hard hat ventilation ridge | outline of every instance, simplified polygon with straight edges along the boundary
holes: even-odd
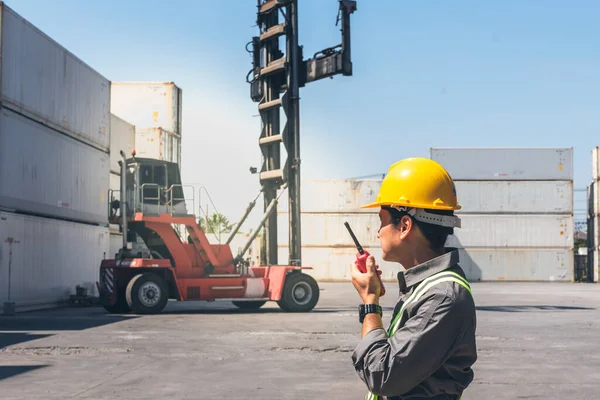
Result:
[[[436,214],[428,212],[423,209],[419,209],[407,207],[392,206],[392,208],[398,211],[403,212],[411,216],[417,220],[427,224],[437,225],[450,228],[461,228],[461,220],[458,216],[442,215]]]

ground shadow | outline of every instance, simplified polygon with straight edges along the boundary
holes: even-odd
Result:
[[[479,311],[504,312],[524,312],[547,311],[562,311],[585,310],[595,310],[595,308],[574,306],[563,306],[541,305],[513,305],[509,306],[478,306],[475,308]]]
[[[0,350],[6,347],[21,343],[48,337],[53,335],[49,334],[37,334],[14,332],[0,332]]]
[[[27,366],[0,366],[0,380],[6,379],[18,375],[36,370],[42,368],[48,367],[48,365],[29,365]]]
[[[139,317],[133,315],[111,315],[101,314],[90,316],[46,316],[42,315],[28,316],[0,317],[0,331],[77,331],[95,328]]]
[[[16,316],[0,316],[0,349],[21,343],[53,336],[52,331],[80,331],[99,327],[124,321],[137,318],[137,316],[119,315],[108,315],[101,312],[94,314],[94,308],[83,310],[79,309],[53,310],[39,311],[28,313],[17,314]],[[37,334],[38,331],[49,331],[52,333]]]

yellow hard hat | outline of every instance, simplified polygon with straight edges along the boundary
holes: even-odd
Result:
[[[458,210],[462,208],[458,203],[454,182],[447,171],[438,163],[430,159],[424,158],[407,158],[396,163],[391,166],[381,185],[379,193],[376,198],[375,202],[362,206],[362,208],[372,208],[384,206],[399,207],[405,207],[413,209]]]

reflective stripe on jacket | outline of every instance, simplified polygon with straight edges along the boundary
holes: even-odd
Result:
[[[475,335],[476,325],[475,306],[469,285],[462,270],[458,265],[458,250],[449,248],[446,254],[403,272],[404,278],[400,282],[406,281],[406,291],[396,306],[393,317],[387,332],[382,329],[374,329],[364,336],[352,355],[355,369],[370,391],[366,398],[375,400],[418,399],[459,399],[463,391],[473,380],[472,366],[477,358]]]

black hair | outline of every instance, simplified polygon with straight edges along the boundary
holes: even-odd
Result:
[[[393,225],[397,225],[404,215],[408,215],[421,231],[433,250],[439,250],[444,248],[447,240],[448,236],[454,234],[454,229],[450,227],[446,227],[427,223],[417,220],[406,212],[389,207],[382,207],[390,212]],[[425,211],[433,214],[453,216],[454,215],[452,210],[439,210],[425,209]]]

